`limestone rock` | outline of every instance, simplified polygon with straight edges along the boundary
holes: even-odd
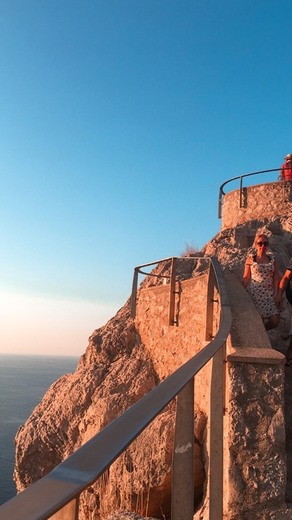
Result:
[[[52,469],[156,385],[157,379],[150,360],[140,343],[129,315],[129,304],[118,312],[116,317],[104,327],[104,336],[100,328],[91,336],[86,353],[81,359],[75,373],[63,376],[52,385],[25,424],[19,429],[16,438],[15,480],[19,491],[42,476]],[[116,330],[116,321],[119,321],[119,330]],[[110,334],[111,327],[114,332]]]
[[[224,271],[233,273],[241,282],[246,255],[252,248],[255,235],[259,231],[268,235],[270,244],[270,250],[279,263],[280,273],[282,275],[292,255],[292,216],[278,216],[270,219],[256,220],[251,220],[234,228],[224,229],[217,234],[203,249],[203,254],[217,257]],[[275,329],[268,332],[271,346],[285,353],[288,347],[289,339],[287,336],[290,329],[291,321],[291,312],[284,295],[281,306],[281,318],[279,326]]]
[[[52,385],[25,424],[19,430],[16,437],[16,452],[14,476],[18,491],[20,491],[46,474],[154,387],[159,381],[150,358],[142,344],[130,316],[130,307],[128,301],[118,314],[104,326],[93,333],[85,353],[81,358],[75,373],[63,376]],[[127,508],[146,515],[169,512],[172,452],[174,429],[175,403],[172,403],[142,434],[112,466],[106,474],[80,496],[80,520],[87,520],[94,512],[98,511],[96,518],[104,518],[109,512]],[[206,421],[203,414],[197,409],[195,455],[198,462],[196,468],[195,487],[197,498],[201,499],[204,481],[203,451],[202,447]]]

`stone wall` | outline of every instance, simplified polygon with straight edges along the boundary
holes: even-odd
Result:
[[[135,324],[143,342],[150,355],[159,378],[163,379],[172,373],[201,349],[206,343],[205,339],[206,325],[206,313],[205,308],[206,304],[207,274],[202,276],[178,283],[176,288],[175,317],[178,323],[170,327],[168,323],[169,301],[169,284],[140,290],[138,297]]]
[[[292,182],[274,182],[272,183],[261,184],[243,188],[242,193],[242,199],[240,202],[240,190],[235,190],[228,193],[224,196],[222,206],[222,221],[221,225],[222,229],[229,228],[233,228],[250,220],[263,219],[272,219],[276,216],[284,216],[292,214]]]
[[[169,285],[148,288],[140,291],[137,308],[137,314],[135,323],[143,344],[148,351],[160,380],[164,379],[190,359],[204,347],[210,341],[206,341],[206,306],[208,282],[208,275],[202,275],[198,277],[177,283],[176,290],[176,312],[177,324],[173,326],[168,326],[169,294]],[[212,375],[212,362],[210,361],[197,375],[195,379],[195,387],[196,403],[200,411],[208,417],[210,406],[209,399]],[[219,303],[215,301],[213,309],[213,326],[212,335],[216,335],[219,325]],[[216,291],[214,300],[218,298]]]
[[[226,430],[225,455],[225,462],[228,462],[228,479],[225,483],[225,518],[229,520],[270,518],[271,513],[285,507],[286,471],[284,413],[284,365],[280,354],[272,349],[257,349],[239,348],[227,357],[228,361],[227,413],[225,419]]]

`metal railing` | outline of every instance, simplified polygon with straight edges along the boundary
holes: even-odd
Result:
[[[193,486],[194,405],[194,380],[197,373],[213,358],[210,394],[210,417],[209,478],[210,512],[209,519],[216,520],[223,517],[223,425],[224,403],[225,345],[231,326],[231,312],[223,274],[216,258],[209,258],[210,263],[207,292],[207,335],[212,335],[211,327],[215,290],[220,300],[220,321],[218,330],[213,340],[197,354],[96,435],[47,475],[0,507],[0,520],[46,520],[50,518],[66,520],[78,520],[78,504],[80,494],[97,480],[169,403],[177,396],[177,408],[173,463],[172,502],[172,520],[192,520],[194,507]]]
[[[231,182],[239,179],[240,181],[240,207],[243,207],[243,180],[244,178],[260,174],[268,173],[272,172],[281,171],[281,168],[275,168],[273,169],[263,170],[249,173],[234,177],[226,181],[220,186],[219,190],[218,211],[218,218],[222,218],[222,208],[223,200],[225,193],[223,189],[227,184]]]
[[[132,288],[131,301],[131,317],[135,319],[136,313],[137,296],[138,286],[138,278],[139,274],[145,275],[150,277],[161,278],[169,282],[169,315],[168,324],[171,326],[176,324],[175,315],[174,317],[175,309],[175,296],[176,292],[175,288],[176,280],[176,272],[177,264],[178,260],[186,260],[186,261],[202,259],[202,257],[189,256],[191,257],[170,257],[157,261],[155,261],[137,266],[134,268],[134,272]],[[141,269],[143,268],[161,264],[165,264],[166,262],[170,262],[170,274],[159,274],[151,272],[146,272]],[[209,261],[209,258],[203,259]]]

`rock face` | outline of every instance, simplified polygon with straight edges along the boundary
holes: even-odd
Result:
[[[57,382],[53,384],[24,426],[19,429],[16,440],[15,480],[19,491],[31,483],[37,480],[66,458],[74,451],[157,384],[157,377],[153,369],[152,363],[142,346],[132,322],[129,318],[129,304],[127,303],[105,327],[94,332],[90,338],[88,347],[74,374],[61,377]]]
[[[252,247],[255,235],[259,231],[265,233],[269,236],[270,250],[273,253],[279,264],[281,274],[283,274],[291,256],[292,258],[292,218],[290,215],[270,218],[265,218],[261,220],[250,220],[233,228],[224,229],[220,232],[204,247],[203,252],[206,255],[216,255],[224,271],[231,272],[241,279],[243,271],[245,257],[247,253]],[[273,347],[285,352],[288,345],[287,335],[290,328],[290,312],[287,306],[287,300],[283,298],[281,309],[281,318],[279,326],[274,330],[269,332],[269,338]]]
[[[165,342],[164,351],[149,336],[146,316],[158,312],[165,312],[150,300],[144,300],[145,306],[135,322],[130,316],[130,301],[126,302],[123,308],[103,327],[95,331],[89,339],[89,344],[74,374],[66,375],[53,384],[27,421],[19,430],[16,438],[15,481],[19,491],[47,473],[166,377],[176,366],[192,355],[200,344],[200,336],[192,337],[187,329],[188,317],[187,306],[181,316],[181,326],[185,343],[190,344],[190,350],[185,349],[183,342],[175,349],[177,329],[170,332],[174,339],[170,350]],[[105,476],[80,496],[80,520],[91,518],[110,520],[143,518],[137,514],[159,518],[168,518],[170,507],[171,460],[174,430],[175,404],[171,404],[125,453],[116,461]],[[289,216],[270,219],[249,221],[234,228],[224,229],[205,246],[201,254],[217,256],[226,274],[232,273],[237,280],[241,278],[245,256],[252,243],[256,231],[261,228],[271,235],[270,242],[272,251],[278,259],[282,272],[292,254],[292,220]],[[196,469],[195,478],[196,503],[198,508],[206,488],[205,459],[206,455],[205,446],[207,417],[204,408],[197,407],[195,426]],[[204,273],[197,261],[190,259],[179,270],[180,280],[187,280],[181,293],[186,305],[191,305],[190,291],[192,280],[198,278],[198,284],[202,283]],[[290,318],[287,305],[283,303],[281,325],[269,335],[271,344],[284,350],[287,346],[287,331],[290,326]],[[149,277],[142,283],[145,289],[161,284],[161,291],[165,290],[162,282]],[[272,439],[273,431],[280,435],[276,418],[265,426]],[[241,343],[240,323],[234,320],[234,342]],[[233,451],[238,450],[238,457],[244,457],[244,452],[240,448],[240,438],[234,441]],[[239,384],[243,386],[242,378],[246,375],[242,366],[237,373]],[[170,265],[166,263],[158,268],[162,273],[168,274]],[[111,516],[113,511],[130,511],[117,516]],[[165,337],[167,327],[162,326],[160,331],[161,337]],[[268,337],[266,346],[258,345],[264,348],[271,348]],[[256,414],[256,403],[250,414]],[[236,473],[233,478],[238,481],[241,477]],[[245,478],[248,482],[248,468],[246,468]],[[232,384],[236,387],[236,380],[233,376]],[[276,402],[275,409],[280,405]]]
[[[15,480],[19,492],[46,474],[119,415],[153,388],[160,380],[130,316],[130,306],[128,301],[118,314],[104,326],[94,332],[74,374],[64,376],[51,386],[24,426],[19,429],[16,439]],[[112,466],[107,475],[83,493],[80,498],[80,520],[90,518],[95,511],[95,518],[104,518],[109,512],[121,509],[135,510],[144,514],[169,514],[172,447],[173,443],[175,407],[173,402],[165,412],[161,414],[139,438]],[[204,477],[202,447],[206,419],[198,409],[196,415],[196,458],[202,462],[197,466],[195,484],[197,499],[202,497]]]

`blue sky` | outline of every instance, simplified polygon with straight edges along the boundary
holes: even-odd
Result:
[[[289,0],[133,0],[0,0],[0,97],[1,101],[0,126],[0,224],[2,243],[0,254],[0,352],[80,355],[84,350],[91,332],[113,316],[130,294],[133,266],[181,253],[187,243],[200,248],[220,230],[217,208],[219,186],[227,179],[243,173],[281,166],[285,153],[292,152],[291,125],[292,44],[290,26],[292,4]]]

